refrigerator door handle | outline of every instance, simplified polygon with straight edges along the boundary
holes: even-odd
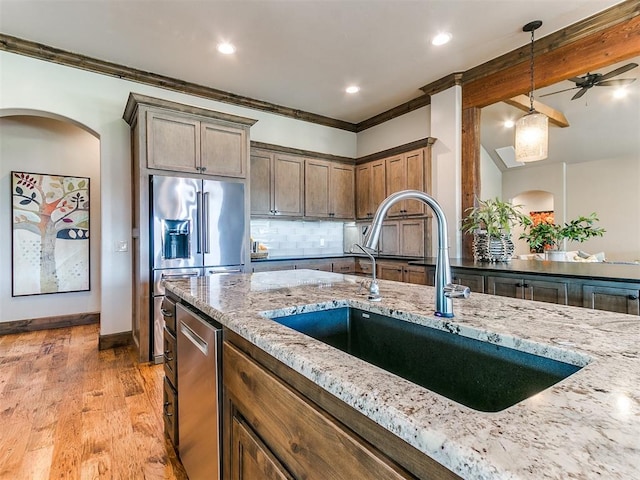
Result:
[[[202,207],[203,201],[202,197],[203,195],[201,191],[196,191],[196,234],[197,250],[197,254],[202,254]]]
[[[203,235],[204,253],[210,253],[209,225],[209,192],[205,192],[203,195],[203,205],[202,214],[204,222]]]

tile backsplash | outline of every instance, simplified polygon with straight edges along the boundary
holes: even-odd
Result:
[[[265,219],[252,219],[250,224],[251,228],[251,237],[268,248],[269,258],[326,255],[339,255],[343,253],[343,223],[326,221],[300,221]]]

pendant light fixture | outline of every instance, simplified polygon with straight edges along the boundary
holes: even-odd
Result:
[[[534,31],[542,25],[542,21],[537,20],[524,25],[522,30],[526,32],[531,32],[530,75],[531,82],[529,95],[530,103],[530,108],[529,112],[519,119],[515,125],[515,159],[520,162],[531,162],[546,159],[548,154],[548,117],[534,110]]]

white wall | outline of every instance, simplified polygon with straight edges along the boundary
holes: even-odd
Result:
[[[365,156],[428,137],[430,130],[430,106],[425,106],[379,125],[372,127],[357,134],[357,157]]]
[[[9,116],[0,118],[0,198],[10,200],[11,171],[86,177],[90,178],[90,291],[57,294],[11,297],[12,287],[11,228],[0,228],[0,242],[5,248],[0,249],[0,321],[18,320],[100,311],[100,248],[101,244],[100,227],[101,214],[100,199],[100,156],[99,139],[81,128],[64,121],[34,116]],[[8,226],[11,215],[11,201],[1,201],[0,206],[0,215],[3,225]]]
[[[480,199],[484,200],[496,198],[502,198],[502,173],[484,147],[481,147],[480,170],[481,185],[480,192]]]
[[[353,133],[178,93],[5,52],[0,52],[0,115],[6,115],[6,111],[37,110],[68,118],[96,132],[100,139],[101,195],[101,335],[131,331],[131,252],[115,252],[118,241],[131,241],[131,224],[130,129],[121,117],[130,91],[260,120],[250,131],[253,140],[349,157],[356,157],[356,135]],[[1,275],[11,275],[4,268]]]
[[[597,224],[606,230],[604,236],[591,239],[581,244],[570,244],[566,247],[571,250],[578,249],[591,253],[604,252],[608,261],[640,261],[640,158],[623,158],[618,160],[608,159],[585,163],[571,164],[567,165],[567,219],[574,219],[580,216],[586,216],[595,211],[601,221]]]

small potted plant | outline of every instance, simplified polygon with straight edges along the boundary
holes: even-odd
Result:
[[[528,225],[532,221],[520,211],[521,206],[502,201],[497,198],[485,200],[477,200],[478,205],[465,210],[466,216],[462,222],[462,231],[474,235],[473,247],[475,260],[482,261],[509,261],[513,255],[514,247],[511,237],[511,230],[516,225]]]
[[[582,216],[561,225],[557,225],[552,223],[538,223],[537,225],[527,224],[528,230],[523,233],[519,238],[527,241],[532,252],[538,253],[549,252],[559,252],[564,240],[573,241],[581,243],[592,237],[601,236],[605,233],[605,229],[593,225],[599,220],[595,212],[587,216]],[[557,256],[552,254],[547,256],[550,259]],[[564,258],[564,254],[559,256]]]

